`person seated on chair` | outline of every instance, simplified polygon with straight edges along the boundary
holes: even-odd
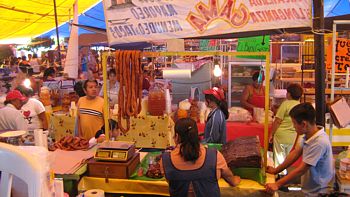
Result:
[[[118,104],[119,87],[119,83],[116,75],[116,71],[115,69],[111,69],[107,74],[108,78],[107,85],[107,95],[105,96],[108,96],[110,103],[109,103],[111,108],[114,107],[115,104]],[[99,96],[104,97],[104,88],[103,85],[100,91]]]
[[[198,130],[196,122],[190,118],[182,118],[177,121],[175,125],[175,134],[174,139],[176,146],[174,150],[170,152],[163,152],[160,164],[160,168],[162,173],[165,177],[169,184],[169,190],[170,196],[177,197],[181,197],[195,194],[196,197],[202,197],[207,196],[216,197],[220,196],[220,191],[218,181],[222,176],[230,186],[237,186],[240,182],[240,177],[234,176],[232,172],[228,167],[223,155],[215,149],[206,148],[202,145],[200,143],[198,136]]]
[[[244,90],[240,100],[242,107],[243,107],[252,113],[253,113],[253,108],[255,107],[260,108],[264,108],[265,106],[265,89],[260,80],[259,82],[260,71],[259,73],[258,71],[254,73],[252,77],[253,82],[251,85],[247,85]]]

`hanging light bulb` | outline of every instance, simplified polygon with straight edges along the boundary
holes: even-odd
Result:
[[[27,78],[23,81],[23,84],[26,88],[30,88],[31,86],[31,81]]]
[[[220,77],[222,75],[222,71],[219,65],[215,65],[214,68],[213,73],[215,77]]]

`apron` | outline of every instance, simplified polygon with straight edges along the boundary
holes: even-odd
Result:
[[[256,107],[261,108],[265,108],[265,95],[263,94],[261,95],[257,93],[259,92],[257,92],[254,90],[253,89],[253,93],[248,100],[248,102]]]

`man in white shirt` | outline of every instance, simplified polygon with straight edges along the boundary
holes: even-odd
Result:
[[[27,130],[28,126],[19,110],[20,110],[27,100],[27,98],[22,95],[18,90],[14,90],[12,91],[11,91],[7,94],[6,99],[4,103],[5,107],[1,108],[0,111],[0,132],[6,131],[21,130]]]

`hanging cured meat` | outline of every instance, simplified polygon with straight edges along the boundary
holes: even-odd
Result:
[[[117,75],[119,78],[120,89],[119,87],[118,103],[119,107],[118,112],[118,116],[119,128],[123,133],[127,132],[130,128],[130,117],[137,117],[141,110],[142,90],[142,84],[143,80],[141,64],[140,60],[141,56],[141,51],[116,51],[116,58],[115,67]],[[126,125],[124,126],[122,122],[122,118],[126,120]]]

